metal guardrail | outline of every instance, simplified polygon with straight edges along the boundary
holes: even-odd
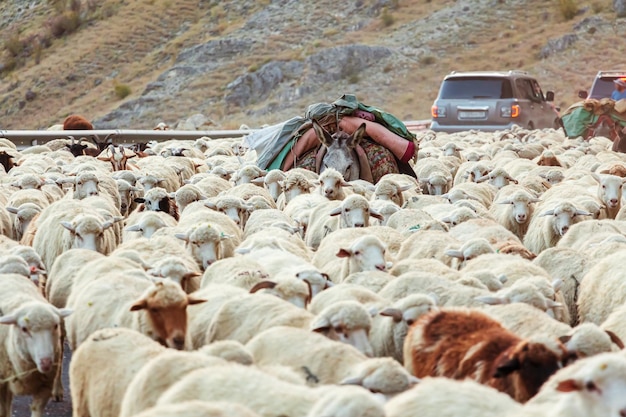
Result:
[[[77,140],[84,137],[88,139],[95,138],[98,142],[102,142],[110,138],[116,144],[124,144],[145,143],[153,140],[160,141],[164,141],[172,139],[191,140],[206,136],[213,139],[241,137],[254,131],[255,130],[223,130],[205,131],[197,130],[193,131],[187,130],[138,130],[106,129],[104,130],[59,130],[55,131],[39,130],[0,130],[0,137],[6,138],[15,143],[18,148],[25,148],[31,146],[40,145],[56,139],[66,139],[73,137]]]
[[[0,138],[6,138],[10,140],[20,149],[42,144],[57,139],[68,139],[72,137],[76,139],[85,138],[89,139],[94,138],[99,142],[105,141],[110,138],[114,144],[125,144],[146,143],[150,141],[164,141],[173,139],[186,140],[194,140],[201,137],[207,137],[215,139],[242,137],[255,131],[257,129],[243,130],[214,130],[210,131],[192,130],[142,130],[120,129],[104,129],[101,130],[0,130]],[[425,129],[430,125],[430,120],[418,120],[404,122],[408,129],[413,132]]]

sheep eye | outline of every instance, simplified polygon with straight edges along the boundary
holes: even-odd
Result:
[[[354,255],[357,256],[361,255],[361,251],[356,251],[355,250]]]
[[[414,322],[414,320],[412,319],[407,319],[406,321],[407,325],[411,326]]]
[[[23,326],[22,328],[21,326],[21,330],[25,333],[28,333],[28,331],[27,327]]]
[[[158,313],[159,311],[159,309],[155,307],[151,307],[150,309],[149,307],[149,311],[153,313]]]
[[[594,382],[593,381],[589,381],[585,383],[585,388],[590,391],[594,390],[598,390],[598,388]]]

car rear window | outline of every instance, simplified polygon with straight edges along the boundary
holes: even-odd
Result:
[[[604,78],[597,78],[594,83],[590,96],[590,98],[598,99],[611,97],[612,91],[614,90],[615,86],[613,82],[617,77],[608,77]]]
[[[473,77],[456,77],[445,80],[442,84],[439,96],[440,99],[508,99],[513,97],[511,84],[509,79],[501,78]]]

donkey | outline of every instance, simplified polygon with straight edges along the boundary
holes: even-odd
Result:
[[[366,128],[366,124],[362,123],[356,131],[351,135],[344,131],[339,130],[332,135],[323,128],[317,121],[313,120],[312,123],[316,134],[323,146],[318,153],[316,164],[316,170],[320,174],[327,168],[331,167],[335,169],[343,175],[345,181],[350,181],[359,179],[360,175],[360,164],[356,149],[364,135]]]

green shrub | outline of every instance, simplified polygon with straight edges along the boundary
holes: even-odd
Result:
[[[128,85],[124,84],[115,84],[114,87],[114,91],[117,98],[122,99],[126,98],[128,96],[132,93],[131,89]]]
[[[4,74],[8,73],[12,71],[18,67],[18,59],[12,56],[9,56],[4,58],[2,62],[0,62],[0,74]]]
[[[20,40],[19,34],[15,33],[9,35],[7,39],[4,42],[4,48],[11,56],[16,57],[20,55],[24,51],[25,47],[24,43]]]
[[[421,59],[419,60],[422,65],[431,65],[435,63],[436,59],[434,56],[430,55],[425,55],[419,58]]]
[[[395,23],[395,19],[392,13],[386,8],[384,8],[381,17],[382,22],[385,27],[389,27]]]
[[[79,14],[73,11],[67,11],[54,17],[53,17],[48,20],[47,24],[49,28],[50,33],[53,37],[58,38],[70,34],[74,32],[80,27],[81,23],[81,19]]]
[[[596,2],[592,2],[591,7],[592,11],[596,14],[602,13],[604,11],[605,7],[605,5],[603,1],[594,1]]]
[[[574,18],[578,12],[578,7],[574,0],[559,0],[559,9],[561,14],[566,20],[570,20]]]

